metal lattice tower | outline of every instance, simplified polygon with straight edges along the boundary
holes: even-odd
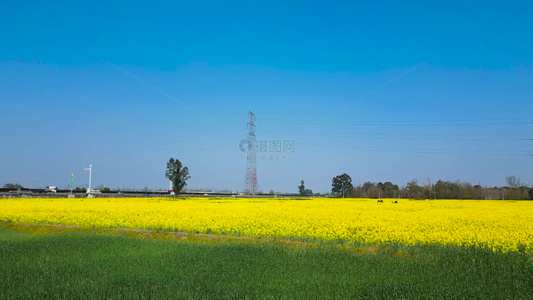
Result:
[[[246,146],[247,144],[246,176],[245,189],[245,193],[255,195],[257,191],[257,174],[256,143],[255,129],[256,131],[255,122],[255,114],[250,111],[249,116],[247,141]]]

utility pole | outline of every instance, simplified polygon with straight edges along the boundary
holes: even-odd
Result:
[[[89,168],[84,168],[83,171],[89,171],[89,186],[87,192],[89,195],[90,197],[91,189],[91,185],[92,169],[92,163],[91,165],[90,163]]]
[[[67,197],[72,198],[74,197],[73,193],[74,179],[74,173],[71,173],[70,188],[70,195]]]
[[[255,121],[255,115],[251,110],[248,114],[249,118],[248,126],[247,145],[247,153],[246,172],[245,189],[245,193],[255,195],[257,191],[257,170],[256,147],[256,138],[255,134],[256,128],[254,121]]]

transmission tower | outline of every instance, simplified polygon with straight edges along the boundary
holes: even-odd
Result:
[[[255,195],[257,191],[257,184],[256,147],[256,140],[255,131],[256,129],[254,121],[255,121],[255,114],[250,111],[248,115],[249,115],[247,142],[247,153],[246,172],[245,193]]]

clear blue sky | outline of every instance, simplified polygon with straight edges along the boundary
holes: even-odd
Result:
[[[87,186],[89,173],[81,170],[93,163],[93,186],[104,185],[114,188],[168,188],[164,173],[169,157],[179,158],[190,170],[189,188],[243,190],[246,168],[238,142],[246,137],[248,110],[256,113],[257,139],[267,141],[294,141],[296,148],[283,159],[283,153],[259,153],[258,170],[259,187],[264,191],[295,192],[302,178],[315,193],[330,190],[332,177],[347,172],[355,185],[368,181],[391,181],[402,186],[415,177],[422,183],[439,179],[468,181],[486,186],[505,186],[505,176],[514,175],[529,185],[533,180],[533,5],[531,1],[293,1],[5,1],[0,3],[0,126],[2,133],[0,152],[0,184],[15,182],[31,188],[55,185],[66,189],[73,171],[77,186]]]

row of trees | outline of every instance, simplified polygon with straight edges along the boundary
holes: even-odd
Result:
[[[494,187],[483,187],[479,185],[473,185],[467,182],[456,181],[454,182],[439,180],[434,184],[428,183],[424,185],[419,185],[416,179],[411,180],[407,185],[401,188],[397,185],[390,182],[381,183],[366,182],[361,185],[353,186],[350,176],[345,173],[332,178],[332,193],[340,197],[392,198],[429,199],[507,199],[522,200],[529,199],[533,200],[533,187],[528,187],[520,182],[520,180],[514,176],[506,176],[507,186],[502,188]]]
[[[425,185],[419,185],[416,179],[411,180],[407,185],[401,188],[397,185],[390,182],[381,183],[366,182],[361,185],[353,186],[351,177],[348,174],[344,173],[337,176],[332,179],[332,194],[342,197],[390,198],[433,199],[509,199],[520,200],[529,199],[533,200],[533,187],[528,187],[520,182],[520,180],[514,176],[506,176],[507,186],[500,188],[496,187],[492,188],[473,185],[467,182],[456,181],[454,182],[439,180],[433,185],[429,182]],[[183,166],[178,159],[170,158],[167,164],[165,175],[172,183],[174,193],[177,196],[186,185],[186,181],[190,178],[188,168]],[[301,180],[298,190],[301,196],[312,196],[314,191],[306,189],[304,180]],[[13,183],[4,184],[4,188],[12,189],[23,188],[21,185]],[[271,195],[275,192],[271,190]]]
[[[401,188],[398,185],[391,182],[381,182],[375,183],[369,181],[354,187],[351,178],[348,174],[344,173],[337,176],[332,179],[332,194],[342,197],[393,198],[428,199],[507,199],[522,200],[529,199],[533,200],[533,187],[528,188],[527,186],[521,183],[519,179],[514,176],[506,176],[507,186],[500,188],[496,187],[492,188],[473,185],[467,182],[462,182],[458,180],[454,182],[439,180],[434,184],[430,182],[424,185],[419,185],[418,180],[414,179]],[[165,175],[172,183],[174,192],[177,196],[186,185],[186,181],[190,178],[188,168],[183,166],[179,160],[170,158]],[[301,180],[298,190],[301,196],[312,196],[314,191],[306,188],[304,180]],[[270,194],[275,194],[271,189]]]

